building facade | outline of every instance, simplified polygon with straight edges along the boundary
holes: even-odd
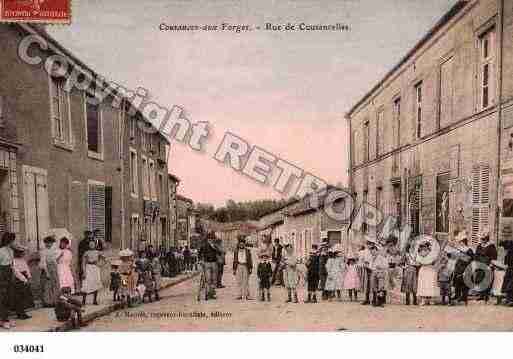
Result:
[[[332,246],[337,244],[341,246],[343,252],[347,254],[349,250],[348,241],[348,233],[351,215],[349,212],[345,215],[341,215],[340,219],[326,211],[326,206],[332,206],[335,212],[344,213],[345,207],[345,202],[341,200],[334,203],[325,203],[328,194],[341,189],[329,186],[324,194],[319,195],[319,206],[313,207],[310,196],[290,202],[290,203],[260,218],[258,236],[260,240],[266,236],[270,236],[272,240],[279,239],[281,244],[291,244],[293,247],[297,256],[306,258],[311,248],[312,244],[319,244],[325,240]],[[349,194],[349,191],[345,188],[344,192]]]
[[[399,226],[410,225],[414,234],[431,234],[442,240],[453,240],[455,231],[466,230],[475,246],[481,232],[489,230],[493,240],[497,240],[500,226],[507,214],[503,210],[503,203],[513,181],[506,180],[506,173],[513,173],[512,153],[513,99],[513,60],[513,8],[508,1],[496,0],[459,1],[376,86],[371,89],[347,114],[350,131],[350,188],[358,203],[367,203],[381,211],[384,215],[397,217]],[[379,235],[380,226],[362,227],[369,235]],[[355,234],[351,239],[356,246],[360,243],[361,236]]]
[[[149,124],[130,104],[130,100],[113,90],[101,102],[93,89],[99,87],[111,88],[109,84],[49,36],[43,27],[24,24],[0,24],[0,32],[3,54],[0,60],[0,176],[1,181],[0,210],[0,231],[14,231],[21,243],[27,245],[35,260],[44,235],[54,228],[65,228],[73,235],[72,248],[75,254],[84,230],[98,230],[105,244],[107,256],[116,256],[120,248],[138,249],[147,244],[164,245],[169,242],[167,156],[170,148],[167,139],[155,131],[142,130]],[[31,34],[47,44],[47,48],[35,45],[30,47],[30,55],[44,59],[57,54],[64,57],[70,66],[66,74],[49,73],[43,64],[31,65],[22,60],[18,54],[20,42]],[[73,70],[93,77],[92,88],[65,90],[67,76]]]
[[[176,242],[179,247],[190,246],[191,228],[190,224],[191,220],[190,218],[192,213],[194,204],[192,200],[177,193],[176,197],[177,219],[177,223]]]
[[[169,216],[170,232],[169,230],[170,246],[175,248],[177,245],[178,215],[177,208],[177,193],[178,187],[180,183],[180,179],[176,176],[172,174],[168,174],[169,202]]]

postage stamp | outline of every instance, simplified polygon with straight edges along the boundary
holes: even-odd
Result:
[[[55,24],[69,24],[71,21],[71,0],[1,0],[0,7],[0,21],[5,22],[33,22]]]

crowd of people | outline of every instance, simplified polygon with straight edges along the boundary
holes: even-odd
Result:
[[[84,236],[78,245],[78,253],[73,253],[70,237],[62,236],[57,240],[56,236],[50,235],[43,239],[43,247],[39,253],[38,267],[40,275],[39,288],[36,297],[40,298],[43,307],[54,309],[56,319],[60,321],[71,321],[74,326],[82,326],[81,315],[90,296],[94,305],[99,305],[99,292],[104,289],[112,291],[112,299],[132,307],[146,301],[160,300],[159,292],[162,277],[174,277],[182,273],[195,271],[198,267],[198,250],[187,247],[174,247],[166,250],[163,246],[157,249],[150,245],[136,253],[129,249],[122,250],[117,258],[110,260],[110,281],[102,279],[102,268],[109,263],[104,254],[104,244],[100,236],[100,231],[84,231]],[[35,308],[34,289],[32,282],[32,272],[26,260],[27,248],[17,243],[15,233],[3,233],[0,245],[0,326],[6,330],[16,326],[16,321],[12,318],[11,313],[19,320],[31,319],[26,309]],[[109,282],[109,288],[104,288],[104,282]],[[76,261],[77,267],[73,268]]]
[[[303,284],[305,288],[304,303],[316,303],[321,300],[326,301],[345,300],[358,301],[360,296],[361,304],[383,307],[392,301],[392,293],[403,293],[400,300],[406,305],[468,305],[469,295],[487,304],[492,296],[496,298],[496,305],[513,306],[513,240],[500,241],[499,246],[503,248],[504,255],[498,261],[498,249],[490,240],[489,232],[485,230],[480,235],[480,243],[474,250],[469,247],[467,233],[463,231],[456,233],[454,243],[441,247],[428,240],[413,241],[402,248],[397,238],[392,236],[378,242],[370,238],[354,255],[346,255],[339,244],[331,246],[327,241],[313,245],[307,258],[298,258],[291,244],[282,245],[277,238],[272,244],[262,246],[258,252],[259,262],[257,267],[258,293],[259,301],[271,300],[271,288],[273,284],[286,289],[287,303],[299,303],[298,288]],[[238,246],[234,254],[234,270],[240,290],[239,298],[251,299],[248,288],[247,277],[252,271],[251,253],[246,249],[244,239],[240,237]],[[240,272],[241,262],[245,264]]]

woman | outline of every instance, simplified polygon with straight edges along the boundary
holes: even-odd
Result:
[[[104,258],[100,251],[98,250],[95,241],[91,241],[89,244],[89,250],[84,253],[83,262],[83,271],[84,275],[82,285],[82,294],[83,298],[82,305],[86,304],[87,295],[92,294],[93,296],[93,305],[98,305],[97,298],[98,292],[102,287],[101,274],[99,264],[100,259]]]
[[[59,290],[65,287],[69,287],[74,292],[75,285],[72,270],[72,253],[70,247],[70,240],[64,236],[59,243],[59,249],[56,261],[57,261],[57,269],[59,281]]]
[[[10,329],[16,325],[15,321],[10,321],[8,317],[9,311],[9,294],[13,289],[13,284],[14,270],[13,272],[14,260],[13,249],[15,245],[15,234],[7,232],[2,236],[2,240],[0,246],[0,325],[5,329]]]
[[[423,264],[420,268],[418,276],[418,281],[417,294],[421,299],[422,302],[421,305],[430,305],[431,299],[440,295],[439,288],[437,284],[437,276],[438,272],[434,264]],[[418,255],[420,258],[424,258],[428,256],[431,250],[429,244],[426,243],[419,246]]]
[[[326,264],[326,268],[328,275],[326,282],[325,290],[329,293],[329,298],[330,302],[335,296],[335,292],[339,302],[341,299],[341,291],[343,288],[343,283],[344,273],[345,269],[344,260],[340,255],[340,251],[334,249],[329,251],[329,256],[328,260]]]
[[[56,261],[58,253],[54,246],[56,241],[53,236],[49,236],[43,239],[45,248],[41,250],[39,267],[41,271],[40,279],[41,283],[42,297],[43,307],[53,307],[57,300],[60,291],[57,266],[57,261]]]
[[[294,253],[293,248],[289,243],[285,247],[284,270],[284,282],[287,289],[288,297],[287,303],[293,302],[298,303],[297,287],[299,280],[299,275],[297,266],[298,262],[297,258]],[[293,296],[294,300],[291,300]]]
[[[31,275],[28,265],[24,258],[26,252],[26,248],[21,246],[15,246],[13,249],[13,253],[14,257],[13,264],[14,276],[15,274],[13,289],[10,294],[10,306],[11,310],[16,311],[19,319],[24,320],[32,317],[26,313],[25,310],[34,307],[34,301],[30,285]]]

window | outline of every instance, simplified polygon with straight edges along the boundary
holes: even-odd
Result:
[[[105,241],[106,227],[106,217],[107,212],[106,207],[106,188],[104,184],[98,182],[92,181],[88,181],[88,218],[89,230],[93,231],[95,230],[99,230],[99,238]]]
[[[355,129],[352,134],[352,151],[351,149],[352,162],[353,166],[355,166],[359,164],[359,160],[358,156],[359,150],[359,146],[358,139],[359,141],[358,134],[358,133]]]
[[[412,230],[412,235],[419,235],[420,233],[421,214],[422,198],[422,176],[418,176],[409,179],[408,184],[408,197],[409,217],[410,223]]]
[[[155,201],[157,200],[156,185],[156,179],[155,166],[154,161],[150,159],[148,162],[149,164],[149,182],[150,180],[149,187],[151,200]]]
[[[368,192],[366,189],[363,193],[363,200],[361,208],[364,212],[361,214],[363,214],[363,218],[366,219],[367,218],[367,214],[365,210],[366,207],[368,203]],[[365,220],[364,220],[362,224],[362,233],[367,233],[368,231],[367,221]]]
[[[103,134],[102,134],[101,111],[99,102],[92,94],[86,94],[85,98],[87,128],[87,135],[88,151],[93,153],[100,154],[102,153],[102,148],[103,144],[102,138]]]
[[[439,91],[440,95],[439,108],[439,120],[438,127],[443,128],[447,126],[452,122],[453,112],[453,94],[454,90],[453,81],[453,59],[452,57],[443,63],[440,68],[440,87]]]
[[[137,153],[134,149],[130,149],[130,188],[132,196],[137,197],[138,193],[138,175],[137,170],[138,166],[137,157]]]
[[[382,189],[381,187],[377,187],[376,190],[376,201],[375,206],[379,211],[384,212],[382,208],[381,209],[382,195]]]
[[[385,140],[384,131],[384,110],[380,110],[377,115],[376,128],[376,157],[380,157],[379,156],[384,153],[385,146],[384,145],[384,138]]]
[[[369,123],[367,120],[364,124],[364,160],[365,162],[369,161],[369,141],[370,137],[369,128]]]
[[[422,137],[422,104],[422,81],[415,86],[415,109],[416,129],[415,131],[416,135],[417,140],[418,139]]]
[[[145,151],[146,149],[146,132],[141,128],[139,128],[139,130],[141,141],[141,149]]]
[[[149,184],[148,163],[147,158],[143,156],[141,156],[142,162],[141,168],[142,172],[142,191],[144,199],[148,200],[150,197]]]
[[[399,97],[394,100],[393,106],[394,116],[394,134],[393,134],[396,144],[395,142],[396,147],[400,147],[400,143],[401,115],[401,98]]]
[[[50,77],[50,83],[51,115],[52,133],[54,141],[61,144],[71,144],[71,131],[70,106],[69,93],[64,91],[64,79],[60,78],[54,78]]]
[[[161,244],[166,244],[167,242],[167,219],[166,217],[162,217],[160,218],[161,230]]]
[[[449,233],[449,215],[450,211],[449,194],[449,173],[439,174],[436,178],[436,232],[441,233]]]
[[[496,58],[495,49],[495,29],[491,29],[480,37],[479,42],[480,58],[479,87],[480,91],[479,95],[480,99],[480,109],[487,109],[495,103],[495,56]]]

